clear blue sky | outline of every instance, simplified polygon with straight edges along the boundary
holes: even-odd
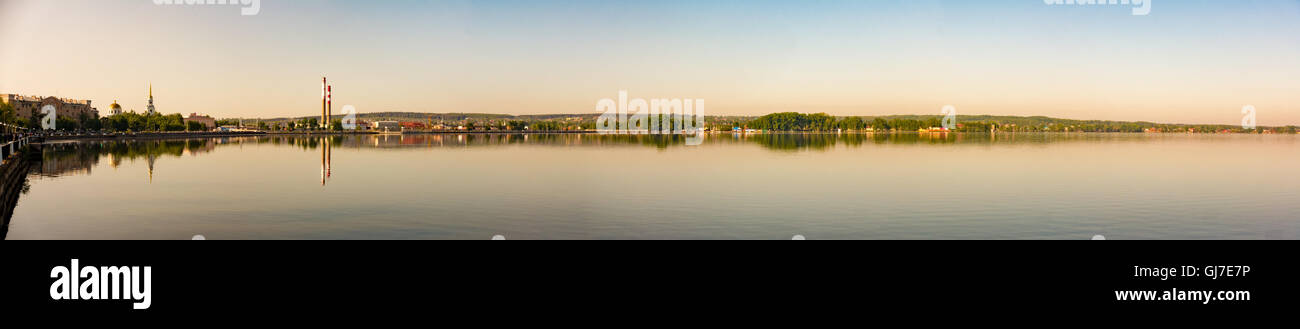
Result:
[[[220,117],[306,116],[319,111],[319,78],[323,73],[334,81],[336,105],[353,104],[361,111],[484,112],[522,114],[592,112],[597,101],[627,89],[634,97],[705,98],[709,114],[760,114],[779,111],[824,112],[838,115],[937,114],[944,105],[955,105],[962,114],[1044,115],[1073,118],[1198,123],[1237,123],[1242,105],[1256,105],[1261,125],[1300,124],[1300,0],[1154,1],[1149,16],[1133,16],[1126,6],[1048,6],[1040,0],[964,1],[366,1],[264,0],[258,16],[241,16],[236,6],[157,6],[150,0],[0,0],[0,92],[93,99],[102,109],[116,99],[129,109],[143,110],[147,83],[154,83],[159,108],[165,112],[205,113]]]

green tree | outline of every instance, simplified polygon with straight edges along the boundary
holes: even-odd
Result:
[[[35,129],[41,129],[41,115],[38,110],[32,112],[28,121],[28,128]]]
[[[18,117],[16,111],[11,104],[0,102],[0,123],[11,124],[11,125],[17,123]]]
[[[836,118],[825,113],[815,113],[807,116],[807,123],[804,128],[805,130],[820,131],[833,131],[836,127]]]
[[[755,129],[781,131],[789,131],[808,130],[810,121],[808,116],[794,112],[785,112],[783,113],[776,113],[763,116],[755,119],[749,122],[749,128]]]
[[[883,131],[888,131],[892,128],[886,119],[877,117],[873,119],[871,126],[876,132]]]
[[[921,128],[941,127],[942,125],[942,120],[937,117],[932,117],[927,119],[926,119]]]
[[[60,131],[70,131],[79,129],[80,127],[77,123],[77,121],[70,117],[66,116],[56,116],[56,129]]]
[[[172,114],[170,115],[160,115],[158,119],[158,130],[165,131],[185,131],[186,127],[183,116],[179,114]]]
[[[77,123],[79,127],[83,127],[92,119],[88,113],[83,111],[78,114],[76,118]]]
[[[537,131],[557,131],[562,130],[562,125],[554,121],[546,120],[548,121],[542,121],[534,122],[529,126],[530,130]]]
[[[97,131],[103,129],[102,121],[98,118],[92,118],[87,119],[84,123],[80,124],[83,129]]]
[[[527,125],[527,123],[523,121],[519,121],[515,120],[517,121],[509,121],[507,125],[508,126],[508,130],[515,131],[522,131]]]
[[[854,116],[851,116],[839,122],[839,128],[847,130],[860,130],[866,128],[866,122],[862,120],[862,118]]]

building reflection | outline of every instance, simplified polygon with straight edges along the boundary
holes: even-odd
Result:
[[[89,175],[93,167],[98,164],[100,158],[97,145],[73,143],[55,144],[47,145],[41,155],[38,165],[34,167],[30,174],[45,177],[58,177],[68,175]]]
[[[140,173],[150,184],[169,159],[211,153],[222,147],[246,145],[271,145],[277,147],[292,147],[320,153],[320,184],[327,185],[332,176],[332,154],[335,147],[347,149],[422,150],[446,148],[485,148],[521,145],[558,148],[581,147],[613,148],[622,147],[648,147],[662,150],[695,148],[687,145],[685,136],[675,135],[528,134],[404,134],[319,136],[315,135],[278,135],[199,139],[90,141],[46,144],[30,175],[40,177],[58,177],[72,175],[90,175],[102,159],[106,159],[110,167],[117,170],[124,161],[143,161],[146,168]],[[1093,141],[1100,139],[1141,142],[1152,140],[1143,135],[1077,134],[1036,134],[1020,136],[1013,134],[935,134],[917,133],[883,134],[790,133],[738,134],[705,134],[704,146],[719,144],[749,144],[775,151],[823,151],[841,147],[856,148],[870,145],[953,144],[959,145],[1032,144]]]
[[[248,138],[257,143],[298,146],[305,149],[330,148],[326,151],[331,153],[334,147],[342,147],[348,149],[422,149],[507,146],[516,145],[570,147],[651,147],[660,149],[687,148],[686,135],[611,135],[589,134],[483,134],[450,133],[446,134],[413,134],[347,135],[326,137],[302,135],[279,135]],[[1037,134],[1022,137],[1007,133],[992,134],[924,133],[896,133],[779,133],[743,134],[717,133],[704,135],[704,144],[750,144],[776,151],[807,150],[817,151],[839,147],[860,147],[868,145],[899,145],[932,144],[984,145],[1010,143],[1031,144],[1086,141],[1098,139],[1143,141],[1143,135],[1097,135]]]
[[[222,141],[217,139],[196,139],[194,140],[150,140],[128,141],[106,141],[71,143],[51,143],[42,146],[39,165],[29,174],[40,177],[56,177],[78,175],[90,175],[101,159],[107,159],[110,167],[116,170],[125,161],[133,162],[137,160],[145,161],[147,171],[143,173],[149,181],[152,181],[158,162],[168,158],[175,158],[187,155],[193,156],[213,152]]]
[[[104,157],[115,170],[125,161],[144,161],[147,169],[141,174],[151,181],[166,159],[210,153],[221,147],[247,144],[297,147],[303,150],[320,151],[320,182],[325,185],[332,176],[332,153],[335,147],[347,149],[380,149],[405,150],[493,147],[517,145],[563,147],[649,147],[661,149],[688,148],[685,136],[677,135],[525,134],[385,134],[381,135],[339,135],[333,136],[281,135],[203,139],[103,141],[46,144],[41,156],[41,161],[32,174],[43,177],[56,177],[70,175],[88,175]],[[704,144],[750,144],[776,151],[816,151],[844,147],[856,148],[868,145],[955,144],[959,145],[1034,144],[1093,141],[1097,139],[1143,141],[1152,140],[1141,135],[1075,134],[1035,134],[1026,136],[987,134],[926,134],[910,133],[892,134],[777,133],[773,134],[706,134]]]

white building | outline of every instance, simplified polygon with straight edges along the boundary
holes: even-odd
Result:
[[[402,129],[399,121],[377,121],[372,123],[372,129],[379,131],[401,131]]]

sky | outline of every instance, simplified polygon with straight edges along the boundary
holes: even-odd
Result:
[[[352,104],[361,113],[391,111],[527,114],[594,113],[596,103],[626,89],[632,98],[704,99],[708,115],[754,115],[790,111],[839,115],[939,114],[944,105],[953,105],[960,114],[1037,115],[1066,118],[1185,123],[1240,124],[1244,105],[1255,106],[1260,126],[1300,124],[1300,0],[1153,0],[1149,16],[1132,15],[1130,6],[1047,5],[1041,0],[945,1],[764,1],[760,0],[612,1],[390,1],[262,0],[258,15],[242,16],[238,5],[156,5],[153,0],[0,0],[0,93],[91,99],[102,112],[115,100],[129,110],[144,111],[150,82],[160,112],[251,118],[320,115],[320,77],[328,76],[334,88],[335,113]]]

